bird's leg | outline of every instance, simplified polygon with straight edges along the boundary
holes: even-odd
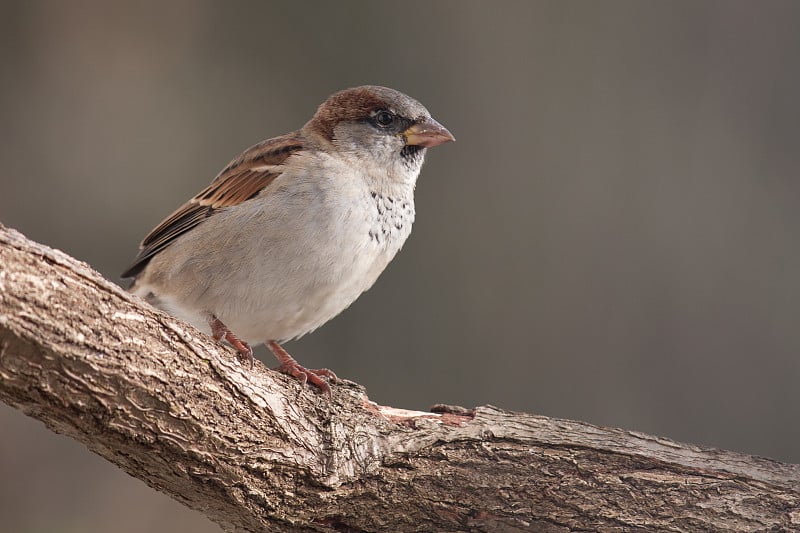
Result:
[[[225,324],[214,315],[210,315],[209,322],[212,332],[213,338],[218,341],[223,338],[228,342],[243,356],[248,360],[248,361],[252,369],[254,363],[253,350],[248,344],[240,339],[232,332],[228,328]]]
[[[331,394],[330,386],[320,377],[326,377],[330,379],[334,382],[339,381],[334,372],[328,369],[308,369],[302,366],[276,341],[270,341],[266,344],[281,364],[275,370],[292,376],[304,383],[309,382],[314,385],[322,391]]]

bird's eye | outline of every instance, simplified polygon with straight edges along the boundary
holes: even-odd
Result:
[[[395,119],[395,115],[388,111],[384,110],[380,110],[374,115],[374,119],[377,124],[382,127],[387,127],[393,124]]]

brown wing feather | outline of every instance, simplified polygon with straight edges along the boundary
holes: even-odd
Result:
[[[261,142],[246,150],[217,175],[211,184],[169,216],[145,237],[140,246],[140,250],[132,265],[122,274],[122,278],[135,277],[142,271],[153,256],[168,246],[181,235],[210,217],[221,208],[237,205],[254,197],[280,175],[280,167],[290,155],[302,148],[301,138],[296,132]]]

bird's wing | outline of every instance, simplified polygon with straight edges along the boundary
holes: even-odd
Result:
[[[139,252],[132,265],[122,274],[122,278],[135,277],[143,270],[152,257],[168,246],[181,235],[210,217],[220,209],[240,204],[256,196],[279,176],[282,170],[281,166],[289,156],[302,148],[302,139],[297,132],[263,141],[246,150],[218,174],[211,184],[169,216],[147,235],[141,243]]]

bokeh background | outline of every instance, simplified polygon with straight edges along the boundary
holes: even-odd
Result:
[[[684,441],[800,462],[800,65],[800,2],[789,1],[421,2],[280,3],[187,1],[121,3],[100,1],[1,2],[0,32],[3,82],[0,86],[0,222],[89,263],[112,280],[129,264],[144,233],[201,188],[238,152],[259,140],[300,127],[330,92],[367,82],[395,87],[421,100],[459,141],[431,150],[417,189],[417,223],[408,243],[375,286],[339,318],[288,348],[304,364],[334,368],[340,376],[363,383],[375,402],[422,410],[437,401],[468,406],[484,404],[648,432]],[[219,532],[215,525],[13,409],[0,404],[0,530],[20,532]]]

